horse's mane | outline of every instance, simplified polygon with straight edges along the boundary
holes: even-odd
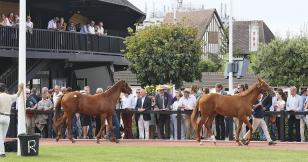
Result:
[[[118,81],[116,84],[115,84],[109,88],[104,92],[103,93],[103,94],[107,94],[110,93],[111,90],[115,88],[113,87],[117,87],[121,82],[122,84],[123,80]]]
[[[255,83],[246,90],[236,95],[241,96],[245,96],[251,93],[256,87],[257,83]]]

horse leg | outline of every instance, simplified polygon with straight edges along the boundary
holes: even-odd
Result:
[[[97,142],[99,145],[100,141],[99,141],[102,136],[103,132],[102,134],[104,128],[105,128],[104,124],[105,126],[105,121],[106,115],[104,114],[100,114],[100,120],[101,126],[100,124],[99,133],[98,131],[96,138],[97,138]]]
[[[68,139],[70,139],[72,143],[75,143],[75,140],[73,139],[72,132],[72,117],[73,115],[72,114],[68,116],[67,121],[67,127],[68,133],[67,131],[68,135]]]
[[[56,141],[58,142],[60,138],[61,134],[60,127],[61,129],[62,124],[66,121],[67,117],[67,113],[65,111],[64,114],[60,119],[56,120],[54,124],[55,130],[56,136],[57,134]]]
[[[240,147],[242,145],[239,140],[239,136],[243,123],[242,119],[239,118],[238,129],[237,127],[236,137],[236,141]]]
[[[216,140],[214,135],[211,129],[212,125],[212,123],[214,119],[215,116],[214,115],[210,115],[208,118],[208,120],[207,120],[205,125],[207,129],[208,134],[210,135],[211,139],[214,143],[216,146]]]
[[[200,120],[199,120],[197,124],[197,128],[196,132],[197,140],[201,145],[203,143],[200,143],[201,139],[200,134],[201,128],[205,122],[207,118],[208,117],[204,117],[202,116]]]
[[[112,118],[112,113],[110,113],[107,117],[108,126],[110,133],[111,131],[112,138],[109,140],[112,142],[117,142],[115,135],[115,133],[113,129]]]
[[[248,141],[243,144],[248,145],[252,139],[252,135],[253,129],[252,131],[252,126],[246,116],[244,116],[243,115],[242,120],[249,128],[249,134]]]

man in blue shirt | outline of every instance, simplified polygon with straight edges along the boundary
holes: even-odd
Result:
[[[253,120],[252,127],[253,131],[252,133],[259,127],[261,127],[263,131],[267,141],[270,142],[267,144],[271,145],[275,145],[277,143],[273,141],[272,140],[269,134],[268,129],[268,128],[264,119],[264,108],[261,102],[262,95],[261,93],[258,97],[258,99],[256,105],[253,105],[253,111],[254,109],[253,116]],[[246,145],[247,144],[246,139],[247,139],[249,134],[250,134],[250,131],[248,131],[244,136],[242,142],[242,143]]]
[[[302,115],[304,116],[301,116],[300,121],[300,130],[301,142],[305,142],[305,137],[304,133],[305,129],[305,124],[306,124],[308,128],[308,120],[306,115]],[[308,104],[306,103],[307,99],[307,89],[303,89],[301,93],[300,100],[300,104],[299,102],[300,107],[300,111],[302,112],[306,111],[305,108],[305,103]]]

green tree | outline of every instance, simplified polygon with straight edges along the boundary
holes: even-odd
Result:
[[[202,53],[201,46],[201,42],[196,38],[197,34],[197,29],[178,24],[162,24],[158,26],[149,26],[135,33],[130,30],[131,36],[127,37],[125,41],[126,48],[125,52],[125,56],[130,62],[129,69],[137,75],[137,79],[143,86],[148,85],[155,85],[169,83],[175,84],[178,87],[182,85],[183,81],[190,82],[201,78],[201,72],[198,67]]]
[[[304,85],[308,83],[308,39],[303,37],[295,37],[297,38],[276,39],[267,45],[261,45],[259,49],[251,59],[252,63],[252,67],[253,71],[261,77],[267,80],[271,85],[280,86],[285,85],[290,86],[295,85],[293,86],[299,87]]]

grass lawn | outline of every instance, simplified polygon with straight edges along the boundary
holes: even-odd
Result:
[[[58,146],[54,145],[48,146],[45,145],[40,147],[39,157],[20,157],[16,156],[16,153],[9,153],[6,158],[0,158],[0,161],[11,162],[30,162],[34,161],[45,162],[74,162],[93,161],[97,162],[106,161],[116,161],[120,162],[125,161],[133,162],[142,161],[170,161],[174,162],[183,161],[191,161],[193,162],[202,161],[217,162],[215,161],[230,162],[256,162],[254,161],[263,162],[267,161],[278,162],[285,162],[289,161],[300,162],[308,162],[308,151],[297,151],[256,149],[244,147],[237,148],[207,147],[184,147],[174,146],[176,147],[168,146],[127,146],[115,145],[110,146],[98,145],[92,145]]]

